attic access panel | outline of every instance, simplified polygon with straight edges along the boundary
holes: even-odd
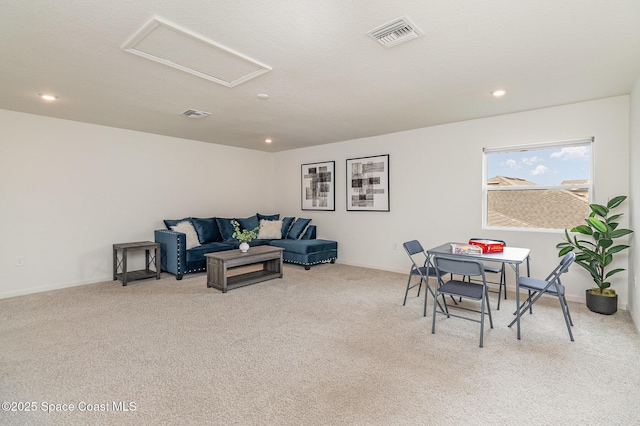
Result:
[[[270,71],[272,68],[222,45],[158,17],[154,17],[127,41],[121,48],[125,51],[180,70],[228,87],[233,87]]]

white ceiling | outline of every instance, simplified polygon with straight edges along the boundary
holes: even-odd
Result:
[[[0,0],[0,108],[214,143],[274,152],[501,114],[628,94],[640,73],[640,0],[492,0],[488,1],[424,0],[309,0],[231,1],[209,0],[80,0]],[[271,67],[270,71],[234,87],[225,86],[126,52],[120,47],[155,16]],[[364,33],[403,15],[416,24],[425,36],[385,49]],[[208,118],[192,119],[180,114],[189,108],[213,113]],[[52,93],[60,98],[52,104],[39,100],[38,93]],[[497,100],[489,94],[495,88],[507,88],[507,95]],[[270,95],[267,101],[256,96],[263,93]],[[263,143],[266,137],[274,139],[271,145]]]

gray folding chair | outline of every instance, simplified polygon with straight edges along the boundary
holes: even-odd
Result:
[[[439,295],[448,295],[462,299],[468,299],[482,302],[479,310],[465,307],[461,305],[453,306],[447,305],[446,301],[443,297],[444,310],[441,306],[439,312],[435,304],[433,311],[432,333],[435,334],[436,314],[438,313],[480,323],[480,347],[483,348],[484,321],[485,313],[489,316],[490,327],[493,328],[490,306],[488,299],[488,294],[483,262],[476,260],[459,256],[443,255],[435,255],[433,259],[433,263],[438,275],[441,276],[446,274],[459,275],[463,276],[462,280],[451,279],[445,283],[440,282],[436,287],[435,294],[436,299]],[[479,318],[457,315],[450,312],[449,308],[465,310],[481,314]],[[463,279],[465,276],[475,279],[467,281]]]
[[[520,277],[519,282],[519,288],[528,290],[528,297],[513,315],[520,315],[520,319],[527,309],[532,315],[532,306],[541,296],[545,294],[557,297],[560,304],[571,341],[575,341],[570,327],[573,326],[565,294],[565,287],[561,284],[560,277],[563,273],[567,272],[569,268],[574,261],[576,256],[574,252],[569,252],[563,257],[558,265],[544,280],[527,277]],[[509,328],[517,321],[517,317],[509,324]]]
[[[487,280],[487,284],[496,284],[499,286],[497,291],[489,289],[489,292],[498,294],[497,309],[498,311],[500,308],[501,296],[504,291],[504,299],[507,300],[506,281],[506,273],[505,264],[501,262],[498,264],[485,262],[484,267],[485,273],[499,274],[499,281],[491,281]],[[506,242],[502,240],[492,239],[492,238],[488,240],[499,242],[506,246]],[[468,241],[479,240],[485,240],[488,238],[472,238]]]
[[[403,243],[403,246],[409,257],[412,263],[410,271],[404,298],[403,306],[405,306],[409,290],[414,287],[418,286],[418,292],[417,297],[419,297],[422,285],[424,283],[428,291],[434,296],[434,300],[439,304],[435,298],[435,295],[428,283],[428,277],[437,277],[435,268],[431,264],[429,257],[418,240],[414,240]],[[426,310],[428,294],[425,290],[424,315],[426,317]],[[420,281],[412,285],[411,284],[412,278],[415,276],[420,277]]]

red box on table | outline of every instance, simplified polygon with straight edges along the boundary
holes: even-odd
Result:
[[[492,240],[470,240],[467,244],[478,246],[482,249],[482,253],[495,253],[504,251],[504,243]]]

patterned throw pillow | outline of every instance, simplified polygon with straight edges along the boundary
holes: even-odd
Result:
[[[172,229],[172,226],[174,226],[183,221],[188,221],[192,219],[190,217],[186,217],[186,218],[175,220],[170,219],[166,219],[163,221],[167,229],[170,230]]]
[[[259,229],[258,239],[281,239],[282,235],[281,231],[282,227],[282,220],[261,220],[260,223],[260,231]]]
[[[182,221],[176,225],[171,227],[172,230],[178,232],[186,234],[186,250],[196,247],[200,246],[198,236],[191,222],[189,221]]]

